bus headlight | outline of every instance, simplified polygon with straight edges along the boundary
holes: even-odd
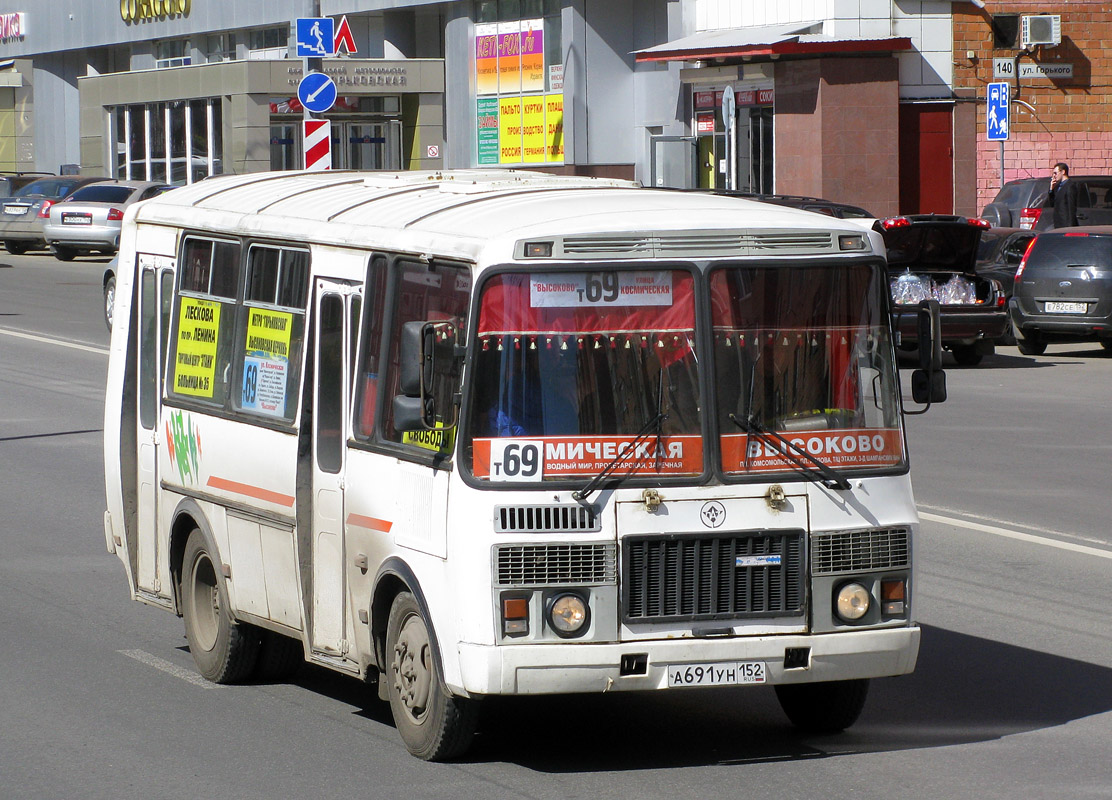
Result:
[[[868,612],[871,602],[871,597],[869,592],[861,583],[851,582],[843,585],[838,591],[835,604],[837,614],[843,621],[850,622],[860,620]]]
[[[548,616],[551,627],[559,636],[566,638],[576,637],[586,630],[589,619],[589,611],[586,601],[580,595],[572,593],[565,593],[557,596],[549,603]]]

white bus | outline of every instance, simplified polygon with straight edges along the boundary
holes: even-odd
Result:
[[[213,178],[137,205],[125,219],[119,258],[105,419],[106,541],[124,565],[132,598],[181,615],[198,671],[217,683],[280,674],[304,660],[376,683],[410,752],[424,759],[461,755],[475,730],[477,702],[489,695],[664,690],[746,684],[772,686],[790,720],[807,730],[840,730],[858,718],[870,678],[906,674],[915,667],[921,631],[914,621],[913,546],[919,526],[909,476],[883,246],[879,235],[851,221],[727,197],[646,189],[626,182],[505,171],[272,173]],[[940,373],[917,373],[916,393],[942,399]]]

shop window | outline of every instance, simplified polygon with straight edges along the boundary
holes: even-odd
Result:
[[[115,130],[108,140],[115,142],[115,178],[168,182],[178,185],[194,182],[222,172],[221,104],[219,100],[199,99],[109,108],[109,119]]]

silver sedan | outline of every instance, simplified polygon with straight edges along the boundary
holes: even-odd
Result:
[[[145,181],[108,180],[85,186],[77,190],[64,201],[50,207],[48,220],[43,226],[46,242],[58,260],[70,261],[79,253],[97,253],[112,255],[118,250],[122,221],[128,206],[157,195],[174,187],[162,183]]]

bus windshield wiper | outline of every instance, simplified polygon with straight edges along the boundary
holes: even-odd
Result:
[[[638,445],[650,435],[655,427],[658,444],[662,433],[663,422],[669,417],[659,410],[643,427],[629,444],[625,447],[620,449],[615,458],[611,461],[581,489],[571,493],[574,500],[585,501],[594,491],[599,484],[620,465],[634,454]],[[659,443],[656,449],[659,453]]]
[[[771,439],[782,445],[779,453],[795,465],[805,477],[828,488],[846,490],[850,488],[849,481],[840,473],[802,448],[775,431],[762,425],[751,418],[740,419],[731,412],[728,417],[734,424],[751,434],[766,439]],[[808,465],[812,465],[821,475],[815,473]]]

